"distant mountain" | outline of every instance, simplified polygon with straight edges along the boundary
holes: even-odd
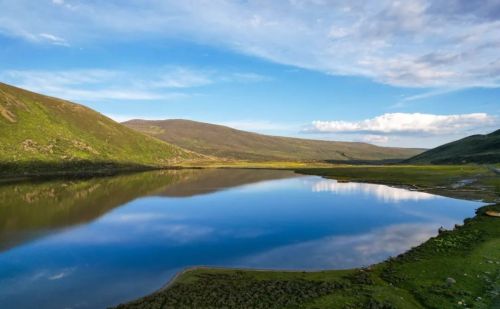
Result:
[[[124,125],[162,140],[192,151],[207,155],[226,158],[257,161],[274,160],[313,160],[318,161],[379,160],[402,159],[408,158],[424,151],[417,149],[380,147],[365,143],[324,141],[263,135],[239,130],[223,126],[186,120],[170,120],[151,121],[143,120],[132,120],[123,123]]]
[[[0,168],[4,170],[8,167],[19,166],[19,172],[30,172],[38,166],[45,164],[49,165],[53,168],[59,166],[70,166],[74,162],[102,162],[133,165],[165,165],[198,156],[190,152],[130,129],[84,106],[63,100],[35,93],[0,83]]]
[[[443,164],[466,163],[500,163],[500,130],[484,135],[473,135],[438,147],[430,150],[411,158],[406,161],[408,163],[422,163]]]

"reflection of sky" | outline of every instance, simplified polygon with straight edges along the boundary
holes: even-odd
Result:
[[[259,268],[284,269],[337,269],[367,266],[385,259],[390,256],[394,256],[420,244],[431,237],[436,235],[440,225],[436,223],[430,224],[397,224],[357,235],[339,236],[330,236],[320,239],[274,248],[268,251],[245,257],[235,262],[233,266],[242,266]]]
[[[36,304],[38,308],[83,308],[104,307],[141,296],[155,290],[180,269],[195,265],[234,266],[264,268],[297,269],[341,268],[361,266],[381,261],[389,256],[398,254],[434,235],[440,226],[451,226],[473,215],[478,203],[446,198],[379,185],[343,183],[312,176],[262,182],[208,194],[184,198],[152,197],[140,198],[115,209],[92,222],[54,233],[50,236],[12,249],[0,254],[0,308],[31,308]]]
[[[332,192],[336,194],[361,194],[368,195],[387,202],[399,202],[409,200],[417,201],[422,200],[435,199],[440,197],[428,193],[406,190],[407,189],[396,188],[384,185],[348,182],[344,183],[333,180],[324,179],[320,181],[315,181],[312,185],[312,192]]]

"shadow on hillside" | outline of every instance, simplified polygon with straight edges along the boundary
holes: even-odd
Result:
[[[155,167],[131,163],[123,163],[108,161],[96,161],[77,160],[73,161],[52,162],[40,161],[10,162],[0,162],[0,182],[1,178],[10,180],[15,179],[31,177],[45,177],[66,175],[81,176],[113,175],[119,172],[134,171],[142,171],[155,169]]]

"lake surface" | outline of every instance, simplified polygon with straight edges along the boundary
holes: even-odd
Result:
[[[175,170],[132,174],[113,177],[79,180],[57,180],[0,185],[0,308],[104,308],[148,294],[159,288],[183,268],[196,265],[282,269],[304,269],[311,270],[365,266],[401,253],[435,235],[440,226],[450,227],[472,216],[481,203],[448,198],[375,184],[343,183],[314,176],[301,176],[288,171],[256,170]]]

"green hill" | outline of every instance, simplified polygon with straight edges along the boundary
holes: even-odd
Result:
[[[36,172],[38,170],[65,169],[77,166],[98,164],[133,165],[167,165],[175,163],[181,160],[196,157],[197,155],[130,129],[84,106],[63,100],[38,94],[0,83],[0,173]]]
[[[362,160],[380,160],[403,159],[408,158],[423,151],[419,149],[396,148],[380,147],[364,143],[323,141],[262,135],[217,125],[186,120],[164,120],[158,121],[133,120],[122,123],[125,125],[138,131],[146,133],[165,141],[202,154],[234,159],[259,161],[274,160],[313,160],[322,161],[329,160],[333,161]]]
[[[406,161],[408,163],[421,163],[444,164],[467,163],[500,163],[500,130],[495,130],[497,131],[484,135],[473,135],[435,148],[413,157]]]

